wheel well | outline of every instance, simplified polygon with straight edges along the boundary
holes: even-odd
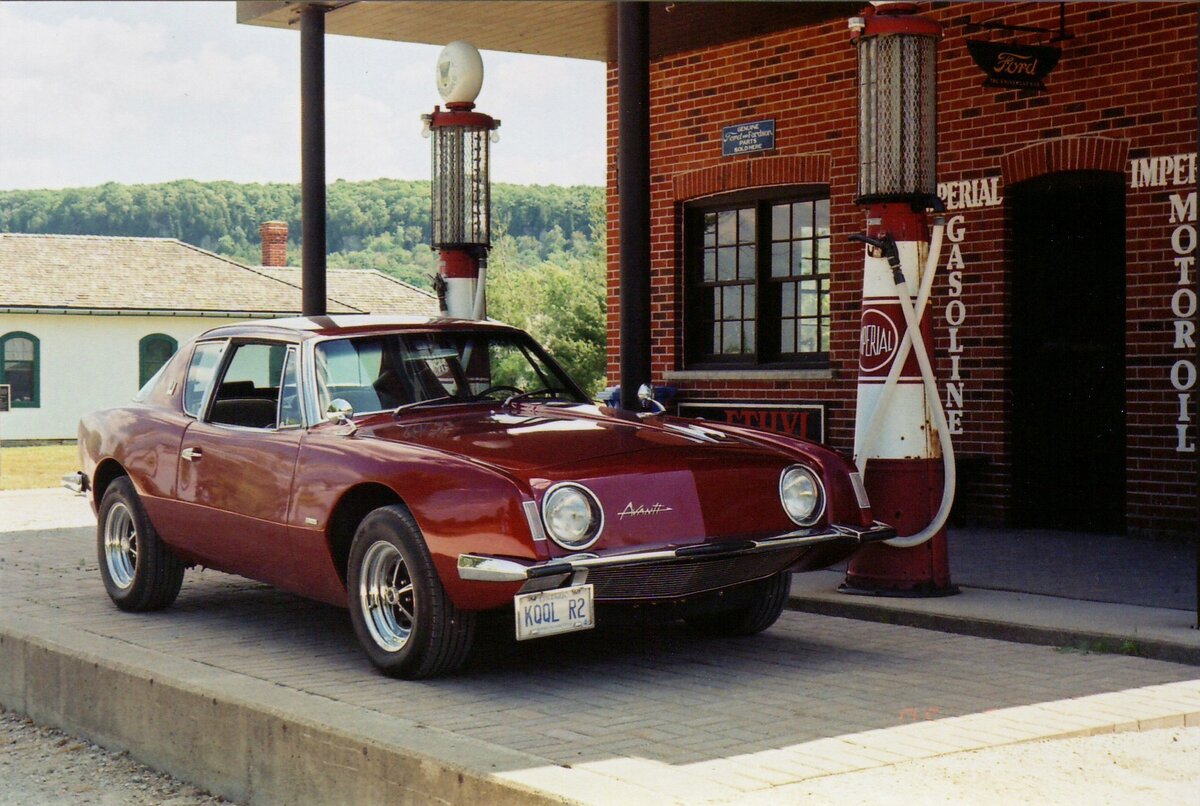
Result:
[[[349,553],[355,532],[359,524],[370,512],[381,507],[404,503],[397,493],[384,485],[371,483],[360,485],[350,489],[337,504],[331,516],[328,534],[329,548],[332,559],[343,584],[346,582]]]
[[[128,475],[125,469],[114,459],[105,459],[96,467],[91,483],[95,503],[98,508],[109,485],[117,478]]]

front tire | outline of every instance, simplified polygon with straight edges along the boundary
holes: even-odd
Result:
[[[751,602],[738,608],[689,617],[686,622],[690,628],[701,634],[711,636],[749,636],[764,631],[777,621],[783,610],[790,592],[791,573],[786,571],[754,584],[758,587]]]
[[[161,540],[149,519],[129,478],[122,476],[112,482],[103,496],[98,514],[97,546],[100,571],[107,593],[118,608],[132,613],[162,609],[172,604],[180,591],[186,567]]]
[[[358,527],[350,550],[347,577],[350,616],[356,635],[373,664],[385,674],[410,680],[450,674],[463,666],[473,642],[476,625],[476,614],[457,610],[445,592],[419,529],[410,513],[402,506],[387,506],[371,512]]]

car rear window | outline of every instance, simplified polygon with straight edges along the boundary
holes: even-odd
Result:
[[[188,367],[184,388],[183,403],[185,412],[197,418],[206,395],[212,383],[226,345],[223,341],[197,344]]]

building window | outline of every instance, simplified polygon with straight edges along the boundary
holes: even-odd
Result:
[[[731,365],[819,367],[828,366],[830,327],[829,298],[830,255],[829,200],[826,185],[815,188],[774,189],[764,194],[735,194],[691,204],[685,208],[685,278],[685,354],[688,367]]]
[[[165,364],[177,350],[177,340],[165,334],[151,334],[142,338],[139,343],[139,389],[145,385]]]
[[[10,385],[11,402],[12,408],[36,408],[40,406],[39,385],[39,340],[31,334],[23,332],[11,332],[0,337],[0,384]]]

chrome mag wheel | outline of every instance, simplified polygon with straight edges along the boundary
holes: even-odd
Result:
[[[376,644],[385,651],[396,652],[403,648],[412,634],[416,616],[416,600],[410,571],[399,550],[389,542],[380,540],[370,546],[362,560],[358,597],[365,625]]]
[[[138,535],[132,512],[123,502],[118,502],[110,508],[105,521],[104,532],[104,551],[106,564],[113,583],[122,590],[129,588],[133,583],[138,561]]]

